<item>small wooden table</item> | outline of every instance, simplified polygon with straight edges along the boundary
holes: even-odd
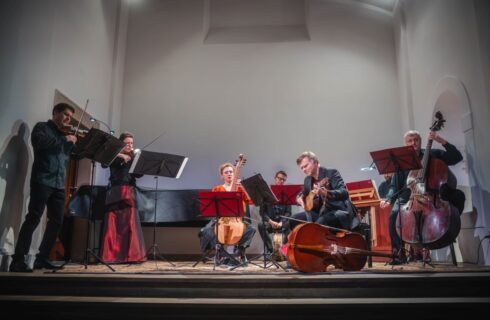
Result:
[[[354,205],[359,210],[360,219],[367,217],[367,222],[370,226],[370,230],[371,240],[370,247],[372,251],[377,251],[391,253],[391,244],[388,225],[389,221],[389,216],[391,212],[391,207],[383,209],[380,208],[381,199],[379,197],[376,185],[373,180],[363,180],[352,182],[346,184],[350,198]],[[374,260],[379,261],[386,261],[388,258],[377,257],[373,257]]]

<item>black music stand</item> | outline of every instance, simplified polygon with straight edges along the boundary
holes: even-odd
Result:
[[[198,199],[199,197],[201,215],[204,217],[212,217],[216,220],[213,228],[215,233],[215,253],[213,271],[219,261],[219,253],[221,253],[233,261],[238,265],[239,261],[225,250],[219,242],[218,225],[219,218],[224,217],[238,217],[242,218],[244,216],[243,199],[243,194],[240,192],[230,192],[224,191],[216,192],[208,191],[198,192]],[[193,266],[194,267],[200,262],[206,260],[205,253],[202,256]]]
[[[164,153],[160,153],[142,150],[136,153],[135,157],[129,171],[131,173],[145,175],[153,175],[155,180],[154,201],[153,241],[152,245],[145,255],[148,257],[150,252],[155,262],[157,257],[168,262],[173,266],[175,266],[173,263],[161,255],[160,251],[156,242],[156,230],[157,202],[158,176],[179,179],[188,160],[188,157],[177,155]]]
[[[90,184],[90,194],[89,198],[90,202],[89,209],[89,220],[93,228],[95,223],[92,208],[92,202],[94,197],[93,193],[95,166],[95,162],[99,162],[106,166],[110,166],[120,152],[124,149],[125,145],[122,141],[103,131],[92,127],[87,134],[76,146],[73,152],[74,156],[79,159],[84,158],[90,159],[92,163],[91,179]],[[86,251],[84,260],[85,270],[87,268],[90,253],[97,261],[106,266],[114,272],[116,271],[89,248],[89,227],[87,227],[86,242]],[[93,231],[93,234],[95,238],[95,232]]]
[[[241,181],[242,186],[247,193],[254,204],[255,205],[260,207],[261,217],[261,222],[265,231],[265,206],[271,205],[279,200],[276,197],[269,186],[260,174],[257,174],[253,176],[248,178]],[[272,255],[272,253],[267,253],[265,240],[263,238],[263,253],[254,257],[249,260],[249,262],[265,269],[273,265],[277,268],[281,268],[285,270],[275,259]],[[253,263],[254,260],[260,259],[261,257],[263,260],[263,265],[258,265]]]
[[[373,161],[380,175],[387,173],[393,173],[397,176],[402,171],[416,170],[422,168],[422,166],[419,157],[412,146],[406,146],[402,147],[398,147],[370,152]],[[400,252],[395,253],[400,257],[406,256],[407,255],[402,255],[404,248],[402,221],[400,217],[400,235],[401,245]],[[397,200],[398,206],[398,215],[400,215],[400,211],[401,205],[399,200]],[[396,191],[400,193],[408,187],[406,187]],[[402,262],[407,263],[406,259]]]

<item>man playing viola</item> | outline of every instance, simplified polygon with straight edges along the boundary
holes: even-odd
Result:
[[[203,254],[215,248],[216,240],[214,231],[216,222],[217,222],[215,218],[200,230],[199,234],[201,251]],[[220,166],[219,172],[224,184],[215,186],[212,190],[213,192],[228,191],[232,191],[232,183],[234,179],[235,171],[235,167],[230,163],[225,163]],[[242,263],[247,262],[245,253],[247,246],[248,248],[256,231],[249,222],[244,220],[245,228],[244,234],[236,246],[236,247],[240,261]],[[244,193],[244,200],[243,204],[246,208],[248,199],[246,197],[246,193]],[[243,192],[242,186],[238,184],[236,191]],[[229,261],[223,261],[224,263],[231,262]]]

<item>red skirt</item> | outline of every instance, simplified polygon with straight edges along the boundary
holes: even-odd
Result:
[[[120,187],[120,201],[110,204],[104,220],[104,231],[101,249],[101,257],[104,262],[111,263],[122,263],[141,262],[146,261],[146,253],[139,215],[136,210],[135,195],[135,191],[133,187],[128,185],[124,185]]]

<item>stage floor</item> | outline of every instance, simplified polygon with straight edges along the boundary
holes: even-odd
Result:
[[[264,260],[255,260],[250,262],[246,265],[233,268],[226,265],[220,265],[214,266],[213,262],[200,262],[196,265],[196,261],[149,261],[138,264],[113,264],[109,265],[116,271],[113,271],[104,264],[90,264],[86,265],[77,263],[72,263],[65,265],[63,269],[56,272],[66,274],[179,274],[206,274],[211,276],[214,274],[243,274],[278,275],[282,274],[287,275],[307,275],[287,267],[285,262],[278,262],[279,268],[268,261],[264,266]],[[365,274],[388,274],[411,273],[438,273],[481,272],[490,272],[490,267],[467,264],[460,264],[456,266],[452,264],[444,263],[423,264],[422,262],[412,262],[405,264],[392,266],[382,262],[373,262],[372,268],[367,266],[359,271],[345,271],[332,267],[328,267],[324,273],[316,273],[319,274],[356,274],[360,275]],[[45,270],[36,270],[35,273],[52,273]]]

